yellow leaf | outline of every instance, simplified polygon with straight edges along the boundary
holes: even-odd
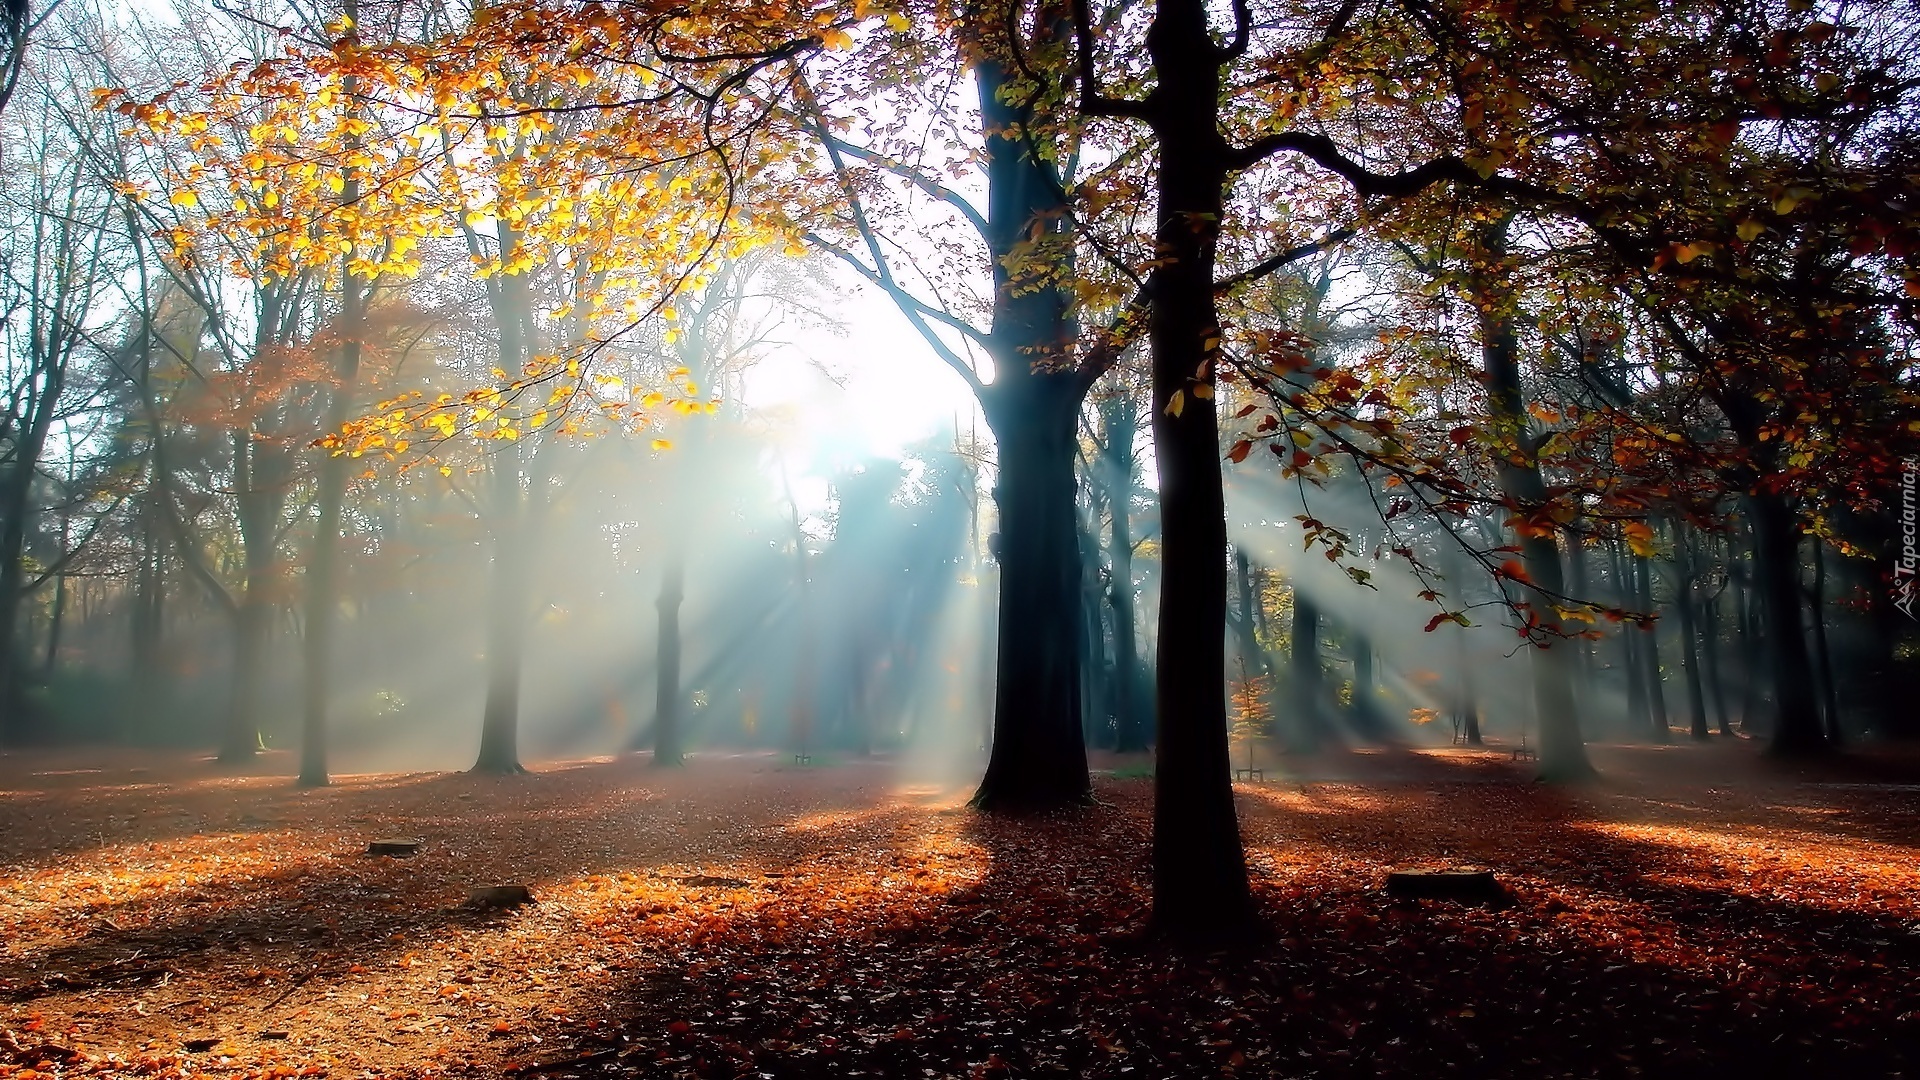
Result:
[[[445,466],[441,466],[439,469],[439,473],[444,477],[450,477],[452,473],[452,468]]]
[[[1635,521],[1623,523],[1622,531],[1634,554],[1643,557],[1650,557],[1655,553],[1652,528],[1644,522]]]
[[[1741,222],[1736,231],[1737,236],[1744,242],[1751,242],[1764,232],[1764,225],[1754,220],[1749,220]]]
[[[651,448],[656,451],[666,451],[671,449],[672,445],[671,441],[663,438],[656,438],[651,441]]]
[[[1193,395],[1196,399],[1205,400],[1213,399],[1214,393],[1214,389],[1212,385],[1204,383],[1196,385],[1193,389]]]
[[[1185,398],[1184,392],[1176,390],[1169,399],[1165,410],[1168,415],[1179,417],[1184,410]]]
[[[192,190],[182,189],[174,192],[170,195],[169,202],[174,205],[191,208],[198,204],[198,197]]]

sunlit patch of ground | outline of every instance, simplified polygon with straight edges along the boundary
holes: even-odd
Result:
[[[1144,938],[1150,786],[1134,760],[1107,762],[1096,808],[1035,820],[986,819],[965,808],[966,790],[907,781],[884,760],[798,769],[773,754],[695,756],[684,770],[657,771],[629,758],[545,766],[533,776],[365,775],[307,793],[268,773],[289,763],[269,758],[239,777],[187,757],[11,753],[0,764],[0,1075],[255,1076],[745,1076],[1291,1076],[1706,1075],[1743,1067],[1754,1075],[1891,1076],[1902,1039],[1920,1040],[1920,820],[1900,758],[1783,772],[1742,744],[1595,752],[1607,780],[1575,791],[1541,787],[1501,748],[1332,754],[1280,762],[1279,780],[1235,786],[1268,941],[1228,956],[1180,959]],[[1389,900],[1379,888],[1387,868],[1437,861],[1492,866],[1511,894],[1496,907]],[[470,887],[529,884],[539,903],[508,912],[464,907]],[[411,859],[367,857],[367,841],[402,834],[426,842]]]

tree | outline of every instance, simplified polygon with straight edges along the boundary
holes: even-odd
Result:
[[[0,300],[6,315],[0,327],[0,527],[0,718],[0,740],[18,734],[11,727],[23,714],[22,682],[26,673],[19,636],[22,604],[70,555],[66,537],[51,557],[32,567],[28,557],[37,549],[43,502],[49,497],[47,459],[50,441],[79,422],[97,388],[88,366],[112,360],[111,298],[136,257],[121,229],[114,195],[93,171],[84,143],[97,125],[50,56],[45,66],[27,64],[23,54],[26,31],[24,8],[7,8],[8,51],[3,85],[8,96],[24,84],[29,110],[8,112],[0,168],[4,183],[5,240],[0,242]]]

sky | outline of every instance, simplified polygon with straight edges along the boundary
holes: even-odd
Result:
[[[836,465],[872,457],[898,457],[910,445],[934,435],[950,440],[955,428],[985,430],[970,390],[958,375],[938,358],[885,295],[845,273],[835,273],[832,286],[841,301],[833,313],[844,325],[843,333],[793,322],[781,336],[787,341],[770,347],[765,358],[744,374],[740,397],[751,410],[769,422],[785,466],[807,513],[815,511],[825,494],[824,478]]]

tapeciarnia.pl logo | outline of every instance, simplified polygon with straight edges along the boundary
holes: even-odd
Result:
[[[1908,458],[1902,461],[1901,484],[1901,507],[1898,519],[1900,535],[1900,555],[1894,566],[1895,605],[1910,618],[1920,619],[1916,612],[1916,601],[1920,599],[1920,519],[1920,459]]]

